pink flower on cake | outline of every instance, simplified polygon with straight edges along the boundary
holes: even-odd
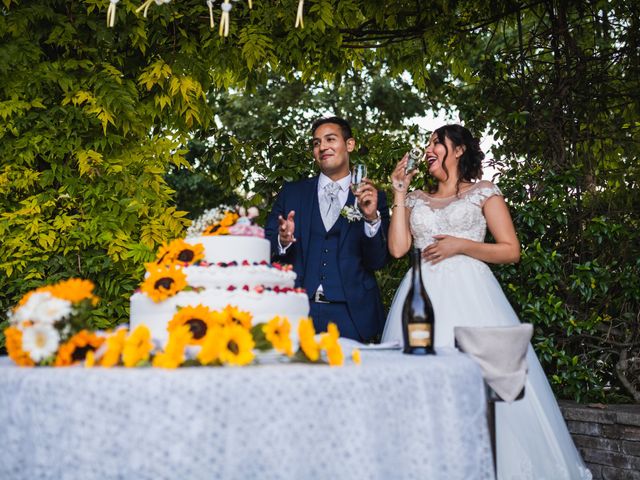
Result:
[[[237,223],[231,227],[229,227],[228,231],[230,235],[246,236],[262,238],[265,236],[264,229],[261,227],[247,223]]]

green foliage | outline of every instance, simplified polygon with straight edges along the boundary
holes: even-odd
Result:
[[[504,266],[498,269],[498,275],[512,303],[518,308],[521,320],[535,324],[534,345],[554,387],[566,397],[582,400],[611,400],[625,397],[628,393],[621,388],[615,368],[623,350],[631,352],[637,347],[640,335],[637,313],[640,302],[640,276],[638,218],[625,211],[617,211],[601,199],[607,194],[598,192],[583,197],[580,209],[580,224],[576,226],[578,201],[570,186],[575,184],[581,173],[574,171],[559,175],[549,174],[541,177],[539,167],[528,167],[514,160],[500,180],[500,186],[511,203],[520,240],[525,246],[519,266]]]
[[[146,61],[141,48],[122,56],[130,41],[143,33],[133,25],[124,35],[108,29],[91,14],[93,6],[61,2],[41,2],[32,6],[12,5],[0,20],[0,33],[3,45],[0,55],[0,159],[0,247],[0,288],[4,293],[0,305],[2,316],[27,290],[71,276],[92,279],[102,300],[92,326],[103,328],[128,320],[128,298],[141,279],[143,265],[159,243],[182,233],[184,214],[171,205],[171,191],[162,178],[169,164],[185,164],[178,148],[180,141],[179,129],[193,123],[205,109],[201,85],[192,76],[156,58]],[[159,122],[163,106],[157,101],[164,96],[172,102],[173,111]],[[172,138],[163,133],[167,128],[177,133]]]
[[[351,119],[358,146],[352,160],[368,163],[372,178],[387,179],[389,169],[407,150],[410,141],[418,141],[418,129],[402,126],[406,118],[424,113],[426,107],[421,95],[406,82],[400,79],[392,80],[381,75],[381,68],[375,68],[370,78],[366,72],[350,71],[333,81],[305,84],[299,80],[288,81],[276,75],[252,91],[214,92],[210,97],[210,104],[217,112],[219,127],[212,127],[198,132],[190,143],[187,158],[191,168],[180,166],[172,167],[167,176],[167,182],[176,192],[175,198],[178,208],[189,212],[189,218],[196,218],[205,209],[221,203],[234,203],[244,198],[266,211],[282,183],[310,176],[316,172],[310,145],[310,126],[316,118],[336,114]]]

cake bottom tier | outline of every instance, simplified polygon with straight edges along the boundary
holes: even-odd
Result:
[[[267,322],[275,316],[287,317],[291,324],[292,336],[297,336],[297,326],[299,319],[309,315],[309,302],[306,293],[292,292],[280,293],[265,291],[261,293],[238,290],[232,291],[205,291],[198,292],[192,291],[179,293],[172,297],[157,303],[152,300],[144,293],[135,293],[130,300],[130,326],[131,330],[142,324],[146,325],[150,330],[154,342],[164,345],[168,338],[167,326],[180,307],[203,305],[212,310],[222,310],[228,305],[234,306],[243,311],[250,312],[253,317],[252,324]]]

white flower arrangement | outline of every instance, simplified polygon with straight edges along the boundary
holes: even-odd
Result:
[[[71,365],[74,348],[69,342],[73,342],[74,336],[83,337],[74,346],[84,349],[88,344],[86,327],[90,314],[99,300],[92,292],[95,286],[91,281],[75,278],[71,278],[27,292],[20,300],[16,306],[8,311],[9,325],[4,331],[8,356],[18,365],[28,366],[41,365],[47,366],[58,365]],[[68,358],[67,363],[62,361],[63,350]]]
[[[264,238],[264,229],[256,225],[255,222],[259,214],[258,208],[254,206],[247,208],[236,206],[221,205],[212,209],[206,210],[201,216],[197,218],[187,230],[186,237],[189,238],[201,236],[222,235],[254,236]]]
[[[26,303],[14,312],[9,311],[8,315],[12,323],[19,324],[28,321],[39,323],[52,325],[56,322],[72,314],[73,312],[71,302],[58,298],[47,292],[39,292],[31,295]]]
[[[352,206],[345,205],[342,209],[340,213],[345,218],[350,222],[362,220],[363,218],[362,212],[360,210],[356,205],[350,205]]]
[[[195,220],[193,222],[186,232],[186,238],[199,236],[210,226],[220,222],[224,217],[226,212],[231,211],[236,211],[237,208],[226,205],[220,205],[220,206],[210,209],[204,211],[202,215]]]

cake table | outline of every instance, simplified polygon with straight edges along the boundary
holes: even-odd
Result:
[[[263,365],[246,367],[161,369],[43,368],[17,368],[5,357],[0,360],[0,479],[177,479],[327,479],[400,479],[404,478],[481,479],[494,478],[485,414],[484,386],[479,368],[466,356],[451,349],[427,358],[405,355],[397,351],[362,351],[362,365],[347,364],[340,368],[316,365],[284,364],[268,358]]]

